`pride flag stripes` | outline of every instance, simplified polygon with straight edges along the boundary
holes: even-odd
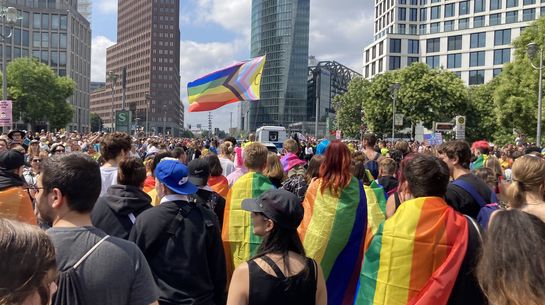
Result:
[[[240,101],[255,101],[260,99],[260,83],[263,70],[266,60],[266,56],[258,57],[246,62],[239,62],[220,70],[213,72],[194,81],[189,83],[187,87],[190,107],[188,112],[193,112],[208,111],[216,109],[228,104]]]
[[[367,209],[365,195],[361,184],[354,176],[349,185],[337,195],[328,190],[320,192],[321,179],[313,181],[309,187],[303,203],[305,210],[304,218],[299,228],[299,234],[308,256],[316,260],[321,266],[323,270],[328,292],[328,304],[352,304],[356,289],[357,275],[362,259],[362,247],[367,219]]]
[[[404,202],[392,217],[380,224],[365,254],[355,305],[367,305],[390,304],[394,305],[415,304],[424,304],[445,305],[448,301],[467,249],[468,239],[468,226],[466,218],[456,212],[445,203],[443,199],[436,197],[423,197]]]
[[[365,186],[364,189],[366,194],[368,215],[368,219],[367,230],[364,249],[366,251],[373,237],[378,230],[380,225],[386,218],[386,202],[385,193],[383,187],[379,185],[374,181],[373,181],[370,186]]]
[[[256,198],[266,191],[274,188],[269,179],[260,173],[249,172],[238,179],[230,190],[227,196],[223,222],[222,236],[226,258],[228,275],[229,279],[236,267],[242,263],[247,261],[255,254],[261,242],[261,238],[257,236],[253,233],[253,227],[250,213],[241,209],[242,200],[249,198]]]

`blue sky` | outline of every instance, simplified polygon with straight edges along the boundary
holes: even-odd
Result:
[[[236,61],[248,59],[250,46],[250,30],[251,0],[182,0],[180,10],[182,100],[187,110],[186,83],[200,76]],[[310,54],[316,56],[318,60],[335,60],[361,73],[362,67],[362,50],[372,39],[373,9],[371,0],[311,0]],[[93,39],[91,80],[96,81],[105,81],[105,49],[116,42],[117,0],[93,0],[92,21],[92,33]],[[237,105],[232,104],[212,112],[214,126],[225,130],[229,128],[229,113],[233,112],[233,127],[238,126]],[[198,123],[207,124],[208,113],[190,113],[186,111],[185,124],[194,126]]]

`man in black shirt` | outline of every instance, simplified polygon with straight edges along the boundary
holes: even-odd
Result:
[[[158,195],[161,200],[159,205],[146,211],[139,215],[128,239],[138,244],[147,259],[160,291],[159,304],[164,305],[186,304],[203,305],[220,305],[225,304],[226,266],[218,220],[215,213],[202,205],[188,202],[188,196],[197,193],[197,188],[189,180],[188,168],[177,160],[162,160],[155,169],[156,187]]]
[[[225,205],[225,199],[215,192],[207,185],[210,173],[209,164],[206,159],[194,159],[188,164],[189,172],[189,181],[199,188],[196,193],[190,196],[192,200],[193,198],[198,204],[202,204],[214,212],[218,218],[220,225],[220,230],[222,229]]]
[[[469,169],[471,157],[471,151],[468,143],[464,141],[450,141],[441,145],[438,150],[440,157],[449,167],[451,177],[455,181],[449,182],[445,198],[448,204],[456,210],[473,218],[477,218],[481,207],[471,194],[459,185],[454,185],[456,180],[460,180],[469,185],[480,195],[486,204],[491,204],[491,190],[484,181],[472,174]]]

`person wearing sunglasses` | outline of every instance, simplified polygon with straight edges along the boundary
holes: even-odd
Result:
[[[40,152],[40,153],[36,155],[32,155],[28,162],[30,166],[29,166],[24,169],[23,176],[27,184],[30,188],[36,188],[37,186],[37,176],[40,174],[41,170],[41,165],[43,161],[48,157],[47,152]]]
[[[64,154],[66,151],[66,149],[64,145],[60,143],[56,143],[52,145],[51,150],[51,155],[60,154]]]

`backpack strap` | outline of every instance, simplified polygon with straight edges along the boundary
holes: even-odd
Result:
[[[194,205],[192,204],[188,204],[176,202],[179,208],[177,213],[175,217],[170,224],[167,233],[171,237],[176,235],[176,232],[184,218],[187,217],[192,210]]]
[[[483,240],[482,235],[478,224],[477,224],[473,218],[467,215],[464,215],[469,223],[471,223],[477,232],[478,235],[481,242],[482,244]]]
[[[128,213],[128,217],[132,223],[133,224],[135,224],[136,219],[136,215],[135,217],[134,213],[130,213],[129,215]]]
[[[486,202],[482,197],[471,184],[464,181],[460,179],[456,179],[451,183],[461,188],[471,195],[472,198],[478,203],[480,207],[484,207],[486,204]]]
[[[377,153],[376,154],[373,160],[374,161],[376,161],[380,158],[381,154]]]
[[[73,269],[75,269],[89,256],[107,239],[111,236],[109,235],[107,235],[104,237],[98,242],[82,257],[78,261],[73,267]]]

